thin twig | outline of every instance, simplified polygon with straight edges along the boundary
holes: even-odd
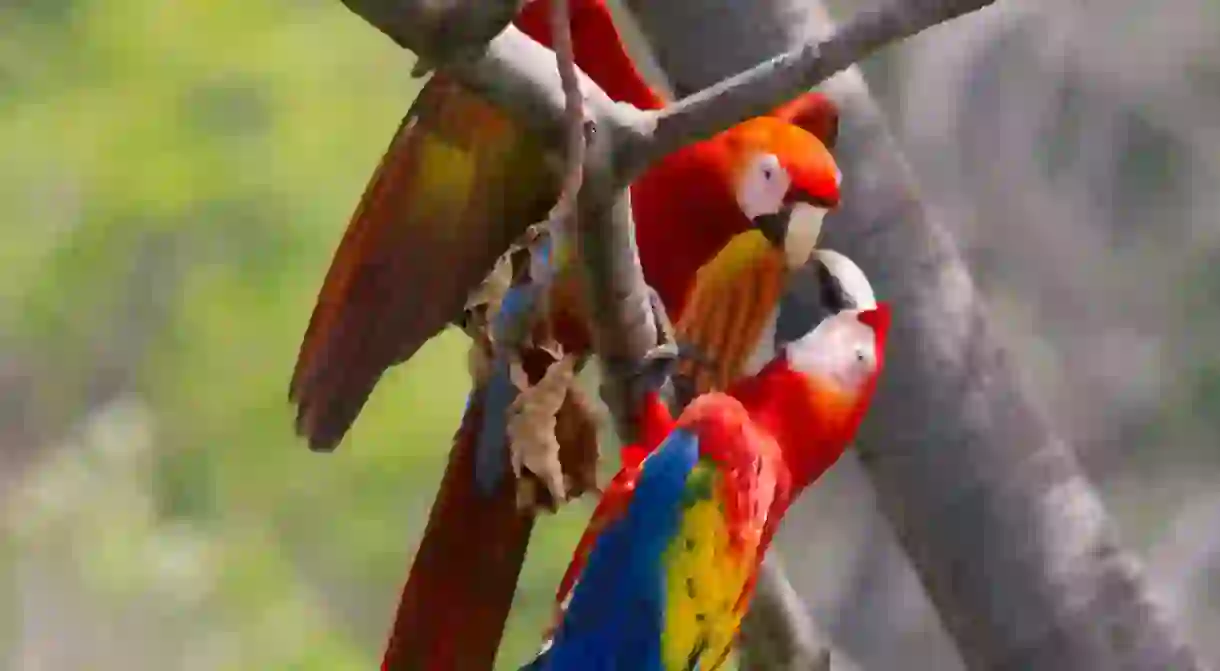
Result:
[[[559,75],[564,95],[564,124],[566,128],[566,170],[560,199],[553,212],[551,229],[554,236],[558,229],[562,229],[561,235],[576,232],[576,227],[569,225],[576,215],[578,194],[582,183],[586,141],[585,134],[584,98],[581,92],[579,75],[576,67],[571,33],[569,0],[552,0],[551,5],[550,22]]]

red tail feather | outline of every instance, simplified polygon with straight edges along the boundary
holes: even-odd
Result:
[[[492,499],[484,498],[477,490],[474,477],[475,435],[481,422],[482,404],[476,400],[470,404],[458,430],[439,492],[401,598],[390,640],[381,665],[382,671],[461,671],[492,668],[512,601],[534,521],[533,514],[519,512],[515,502],[515,481],[506,476]]]

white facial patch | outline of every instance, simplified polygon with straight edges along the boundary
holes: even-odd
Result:
[[[876,297],[869,281],[861,269],[848,257],[838,252],[823,248],[816,251],[815,256],[837,280],[847,295],[853,299],[856,308],[863,310],[872,309],[877,307]]]
[[[824,218],[829,210],[817,206],[805,203],[795,203],[789,221],[787,232],[784,242],[784,249],[788,267],[793,269],[798,268],[806,262],[816,247],[822,228]]]
[[[773,154],[766,153],[752,156],[738,185],[737,194],[738,205],[747,218],[754,219],[760,216],[779,212],[791,182],[791,178],[781,165],[779,159]]]
[[[875,333],[871,327],[859,321],[860,310],[844,310],[824,320],[813,330],[787,346],[788,363],[795,370],[809,376],[834,381],[844,392],[853,393],[860,391],[877,370]]]

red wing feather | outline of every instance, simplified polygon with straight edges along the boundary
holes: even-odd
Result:
[[[465,296],[479,284],[502,252],[531,224],[544,218],[557,197],[557,184],[545,165],[541,148],[494,108],[442,76],[435,76],[420,93],[373,176],[334,257],[302,343],[288,396],[298,404],[297,431],[308,438],[312,450],[332,450],[344,436],[385,369],[407,358],[463,311]]]

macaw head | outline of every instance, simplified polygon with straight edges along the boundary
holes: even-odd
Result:
[[[853,439],[873,397],[884,363],[884,351],[890,325],[890,305],[877,302],[866,276],[848,257],[830,250],[816,250],[815,259],[825,267],[832,282],[830,289],[837,310],[803,335],[781,347],[774,358],[754,376],[743,379],[732,393],[748,405],[760,409],[761,421],[769,424],[777,437],[798,485],[809,484],[834,462]]]
[[[816,245],[826,213],[838,205],[840,197],[841,173],[823,141],[807,129],[776,116],[765,116],[751,119],[725,132],[723,138],[728,158],[729,178],[738,207],[771,244],[783,251],[789,267],[795,268],[805,264]]]

